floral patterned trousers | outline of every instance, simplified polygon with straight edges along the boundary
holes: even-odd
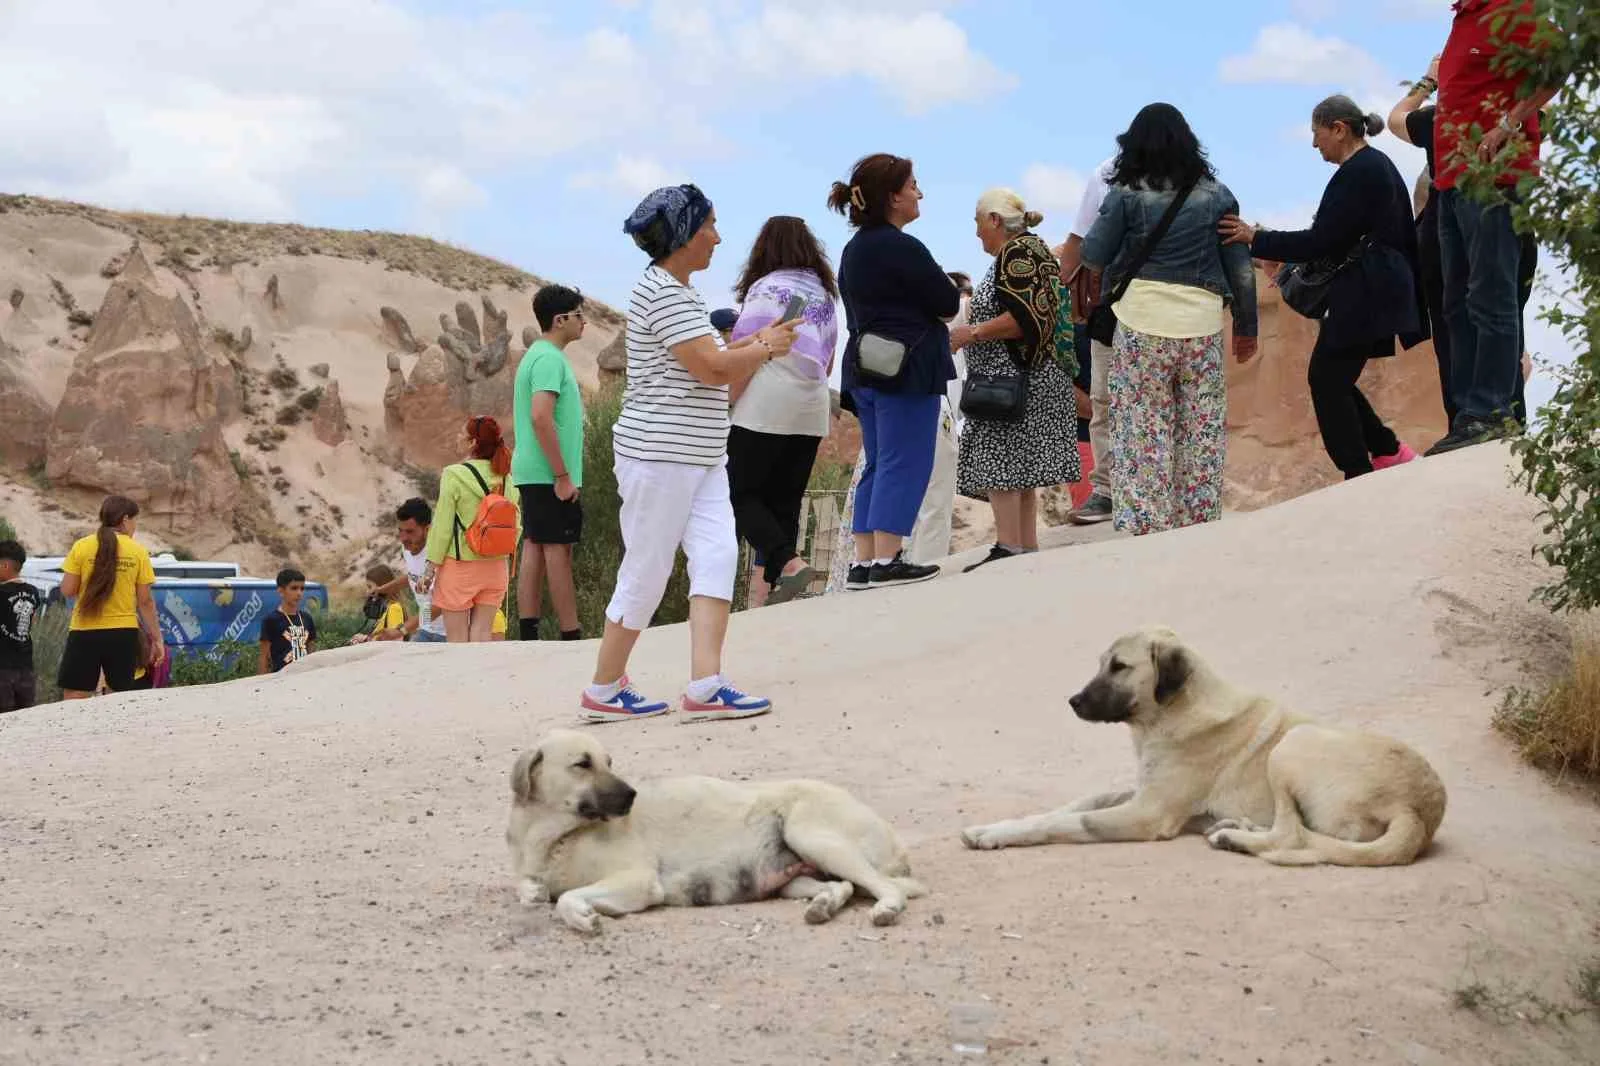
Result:
[[[1141,535],[1220,519],[1225,451],[1226,392],[1222,333],[1180,340],[1147,334],[1119,325],[1115,334],[1108,374],[1114,528]]]

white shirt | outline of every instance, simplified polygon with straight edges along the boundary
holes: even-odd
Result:
[[[433,616],[431,609],[431,595],[419,590],[419,584],[427,566],[427,557],[426,548],[414,555],[402,547],[401,551],[403,564],[412,593],[417,603],[420,621],[419,631],[425,630],[430,634],[442,637],[446,635],[443,615]]]
[[[1097,218],[1115,168],[1115,156],[1101,163],[1090,177],[1081,200],[1070,234],[1085,239]]]
[[[672,353],[670,348],[708,335],[722,349],[722,340],[710,323],[709,313],[700,295],[659,266],[651,265],[632,291],[626,327],[627,381],[622,410],[613,431],[614,454],[637,460],[713,466],[725,460],[729,422],[728,387],[701,384]]]

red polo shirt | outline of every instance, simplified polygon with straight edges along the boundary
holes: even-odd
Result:
[[[1525,46],[1531,41],[1534,29],[1532,0],[1455,0],[1453,25],[1440,61],[1438,102],[1434,126],[1437,167],[1435,186],[1441,189],[1454,188],[1466,167],[1456,156],[1463,130],[1477,123],[1486,133],[1518,102],[1518,91],[1524,75],[1495,68],[1494,59],[1507,44]],[[1498,185],[1515,185],[1524,174],[1536,172],[1541,138],[1537,115],[1522,127],[1528,147],[1497,180]],[[1495,29],[1497,17],[1504,19],[1504,25]]]

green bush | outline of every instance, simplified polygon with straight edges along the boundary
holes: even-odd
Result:
[[[57,683],[57,676],[69,628],[71,612],[64,602],[48,606],[37,618],[31,632],[34,644],[34,661],[36,677],[36,697],[39,704],[61,700],[61,690]]]
[[[1559,386],[1553,401],[1542,410],[1539,427],[1511,445],[1520,462],[1519,480],[1542,505],[1545,541],[1536,551],[1559,575],[1538,593],[1551,609],[1585,611],[1600,605],[1600,421],[1600,353],[1594,342],[1600,331],[1600,105],[1600,8],[1587,0],[1539,0],[1534,47],[1508,51],[1504,66],[1524,74],[1525,96],[1537,86],[1561,86],[1561,94],[1548,106],[1542,130],[1548,150],[1538,178],[1523,181],[1523,201],[1514,213],[1519,230],[1533,234],[1572,283],[1540,315],[1564,335],[1576,354],[1572,367],[1556,370]],[[1499,160],[1470,165],[1468,187],[1481,196],[1494,196],[1491,186]],[[1474,144],[1484,133],[1475,126],[1468,134]],[[1504,151],[1518,152],[1518,137]]]
[[[185,648],[168,648],[172,658],[169,685],[174,687],[212,684],[236,680],[252,676],[256,673],[259,660],[258,645],[239,641],[220,642],[204,652]]]
[[[0,515],[0,540],[15,540],[19,538],[13,525],[4,517]]]

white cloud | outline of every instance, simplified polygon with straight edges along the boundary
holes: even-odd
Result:
[[[1022,173],[1019,190],[1029,208],[1045,214],[1044,231],[1064,236],[1070,228],[1080,204],[1086,185],[1086,176],[1077,170],[1049,164],[1036,163],[1028,166]]]
[[[1261,28],[1249,53],[1223,58],[1219,71],[1222,81],[1230,83],[1271,83],[1313,85],[1365,85],[1380,83],[1385,77],[1381,64],[1362,48],[1336,37],[1319,37],[1295,23],[1278,23]]]
[[[616,157],[601,185],[632,191],[684,161],[733,150],[717,132],[724,114],[773,106],[826,82],[855,82],[912,113],[1007,90],[1015,81],[974,49],[963,30],[943,14],[948,0],[885,0],[860,14],[849,0],[654,0],[646,17],[641,3],[516,5],[513,0],[427,8],[405,0],[172,0],[157,6],[97,0],[0,0],[0,188],[150,209],[225,214],[246,218],[289,217],[312,195],[356,197],[381,193],[429,220],[482,205],[488,178],[563,163],[569,169]],[[197,46],[196,42],[235,42],[237,47]]]
[[[619,153],[609,169],[601,171],[584,171],[574,176],[569,183],[576,188],[598,188],[624,197],[637,199],[662,186],[682,183],[690,179],[685,175],[670,169],[656,159]]]

